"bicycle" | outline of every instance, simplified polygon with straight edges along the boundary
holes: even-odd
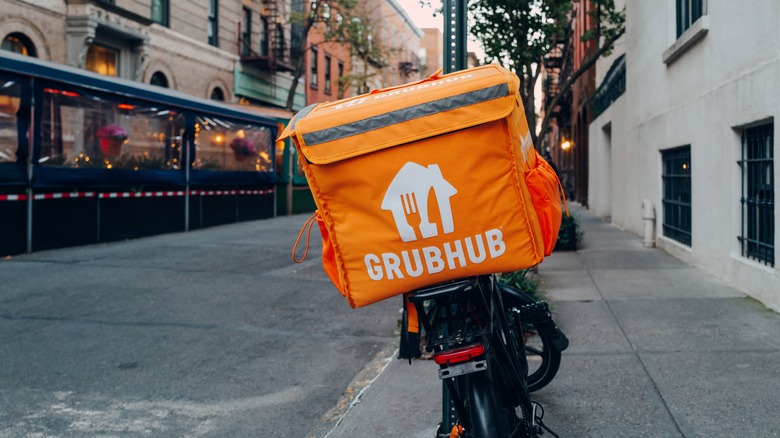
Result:
[[[529,369],[523,337],[524,323],[538,324],[540,333],[545,333],[545,351],[550,353],[543,362],[548,364],[534,382],[543,387],[554,375],[560,361],[560,350],[555,363],[555,341],[563,344],[564,334],[556,339],[549,333],[549,311],[545,302],[523,304],[530,298],[507,286],[499,286],[494,275],[482,275],[419,289],[408,294],[407,299],[413,306],[426,333],[426,350],[433,353],[433,359],[440,366],[439,375],[447,389],[456,417],[451,429],[448,424],[441,423],[436,437],[491,438],[500,437],[534,438],[546,432],[558,436],[543,423],[543,410],[539,404],[531,400],[528,383]],[[516,407],[520,407],[520,416],[517,415]]]

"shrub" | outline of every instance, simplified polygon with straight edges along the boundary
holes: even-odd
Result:
[[[540,281],[536,278],[532,272],[534,268],[499,274],[498,281],[522,291],[532,297],[537,301],[544,300],[544,295],[543,291],[539,289]]]
[[[563,214],[560,230],[554,250],[563,251],[576,251],[582,239],[583,232],[579,228],[579,222],[575,215],[571,214],[569,215]]]

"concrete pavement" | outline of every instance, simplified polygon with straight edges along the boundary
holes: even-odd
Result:
[[[555,253],[539,266],[539,276],[550,301],[554,303],[555,320],[571,340],[570,348],[564,352],[561,369],[551,384],[533,396],[546,407],[545,423],[563,437],[780,437],[780,316],[703,270],[692,267],[656,248],[644,248],[640,238],[608,224],[577,206],[572,206],[584,232],[584,243],[579,251]],[[378,374],[325,436],[332,438],[375,437],[432,437],[439,418],[441,391],[434,362],[419,360],[409,365],[405,361],[388,358]]]

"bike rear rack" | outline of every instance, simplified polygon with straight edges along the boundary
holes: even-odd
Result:
[[[415,306],[421,323],[426,334],[426,352],[447,350],[482,341],[486,337],[492,335],[492,328],[489,324],[481,326],[477,325],[481,321],[488,321],[492,311],[482,289],[487,286],[481,283],[481,277],[473,277],[441,284],[416,290],[409,294],[408,300]]]

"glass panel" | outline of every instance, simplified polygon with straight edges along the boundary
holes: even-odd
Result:
[[[208,37],[208,43],[214,46],[219,46],[218,39],[218,0],[209,0],[209,16]]]
[[[211,100],[221,101],[225,101],[225,97],[224,93],[221,88],[217,87],[212,90],[210,97]]]
[[[261,20],[260,39],[260,53],[259,51],[260,56],[268,56],[269,52],[268,47],[268,42],[269,38],[268,34],[269,32],[268,25],[268,20],[264,16]]]
[[[663,164],[663,172],[662,176],[663,184],[663,235],[686,245],[691,245],[691,207],[692,203],[691,192],[691,164],[690,147],[684,147],[663,152],[662,156]]]
[[[163,73],[159,72],[155,72],[152,76],[150,80],[150,84],[152,85],[159,86],[164,88],[168,88],[169,84],[167,78]]]
[[[43,116],[41,126],[43,138],[39,163],[48,166],[63,166],[75,168],[120,168],[138,170],[148,169],[159,170],[180,168],[184,122],[184,116],[166,107],[131,104],[102,96],[91,95],[83,92],[50,87],[44,89],[43,102]]]
[[[311,52],[311,82],[310,86],[314,88],[318,87],[318,50],[312,47]]]
[[[0,48],[26,56],[31,56],[36,57],[37,55],[34,46],[30,40],[26,35],[19,33],[12,33],[5,37]]]
[[[0,78],[0,163],[7,162],[16,162],[17,158],[16,153],[18,146],[17,113],[20,107],[21,89],[20,84],[15,80],[7,80]]]
[[[337,87],[338,85],[337,94],[337,98],[340,99],[344,97],[344,86],[342,82],[342,79],[344,75],[344,64],[340,62],[338,64],[338,80]]]
[[[117,71],[118,51],[110,48],[93,44],[89,48],[86,57],[84,68],[89,71],[108,76],[117,76]]]
[[[242,42],[242,54],[245,56],[249,56],[251,53],[251,35],[252,13],[251,9],[243,8],[244,15],[243,22],[243,27],[241,36]]]
[[[195,135],[196,154],[192,169],[205,170],[246,171],[261,172],[274,172],[273,152],[274,140],[271,134],[271,130],[266,127],[231,121],[214,117],[199,116],[196,118]]]
[[[165,26],[169,25],[168,15],[169,7],[168,0],[152,0],[151,9],[151,19],[157,23]]]
[[[331,57],[326,55],[325,60],[325,67],[324,65],[325,73],[324,71],[325,79],[325,85],[324,83],[325,88],[325,92],[329,94],[331,93]]]

